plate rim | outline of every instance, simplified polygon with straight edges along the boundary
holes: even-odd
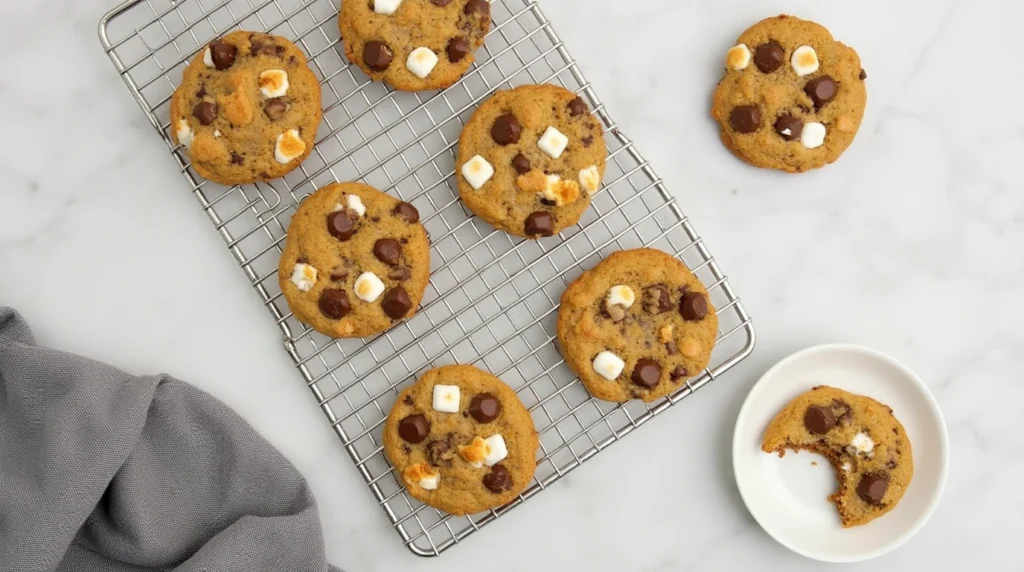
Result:
[[[781,545],[793,552],[813,560],[834,563],[849,563],[866,561],[886,554],[900,547],[916,535],[931,518],[941,500],[947,481],[949,469],[949,441],[947,424],[937,401],[926,384],[907,366],[897,359],[873,348],[851,343],[830,343],[805,347],[782,358],[766,370],[750,388],[739,411],[734,425],[732,449],[732,461],[734,478],[741,498],[748,512],[764,532]],[[940,456],[940,471],[938,485],[924,512],[907,531],[875,549],[848,557],[832,557],[826,553],[814,553],[793,545],[778,536],[763,523],[749,503],[739,473],[737,461],[741,448],[740,428],[742,420],[749,416],[754,399],[761,393],[775,374],[785,367],[810,355],[830,352],[840,352],[861,354],[886,363],[901,371],[919,391],[928,407],[938,420],[941,430],[938,435]]]

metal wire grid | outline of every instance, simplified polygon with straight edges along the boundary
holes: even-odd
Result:
[[[152,123],[169,146],[193,192],[283,332],[285,347],[362,475],[406,545],[417,555],[435,556],[544,489],[600,451],[731,368],[754,349],[752,324],[710,253],[630,140],[619,132],[534,0],[493,0],[493,26],[474,66],[462,81],[446,91],[412,94],[394,92],[372,81],[345,60],[336,24],[338,0],[130,0],[107,14],[100,23],[100,38],[111,60]],[[721,319],[718,340],[709,367],[670,396],[654,404],[614,404],[593,400],[564,364],[554,345],[557,302],[566,285],[610,252],[645,245],[677,254],[707,286]],[[277,285],[276,268],[289,219],[301,198],[331,181],[361,180],[416,205],[432,238],[432,275],[420,313],[384,334],[368,340],[331,340],[293,319]],[[289,176],[266,184],[224,187],[200,179],[189,167],[187,156],[170,142],[167,104],[186,63],[210,40],[233,29],[265,30],[294,40],[305,50],[324,87],[324,118],[313,155]],[[497,89],[544,82],[560,84],[582,95],[607,128],[609,157],[604,186],[579,224],[551,240],[521,241],[491,228],[462,209],[454,178],[454,150],[462,125],[479,103]],[[498,375],[513,388],[531,411],[540,434],[542,454],[533,484],[513,503],[483,514],[454,518],[410,499],[381,452],[380,429],[398,391],[427,369],[448,363],[473,363]]]

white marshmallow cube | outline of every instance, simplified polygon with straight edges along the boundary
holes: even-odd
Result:
[[[297,158],[301,157],[305,151],[305,143],[302,139],[298,130],[293,128],[283,133],[277,137],[275,148],[275,157],[276,161],[282,164],[286,164]]]
[[[376,13],[384,15],[392,15],[397,10],[403,0],[373,0],[373,9]]]
[[[579,172],[579,181],[582,187],[590,193],[594,193],[598,190],[601,180],[601,176],[598,168],[595,164],[584,169]]]
[[[823,145],[826,135],[826,128],[823,124],[816,122],[809,122],[804,125],[800,137],[801,144],[808,149],[813,149]]]
[[[209,68],[214,68],[215,66],[214,62],[213,62],[211,49],[207,46],[204,51],[203,60],[204,64]]]
[[[751,53],[748,47],[742,43],[733,47],[728,50],[726,60],[727,68],[734,71],[741,71],[749,66],[751,59]]]
[[[422,79],[426,78],[434,68],[439,60],[437,55],[427,47],[418,47],[413,50],[408,57],[406,64],[408,70],[416,76]]]
[[[617,379],[625,367],[625,363],[618,355],[606,350],[599,353],[593,361],[593,369],[602,377],[610,381]]]
[[[350,194],[346,195],[347,208],[357,214],[361,217],[365,215],[366,211],[366,208],[359,195]]]
[[[176,127],[176,135],[180,144],[187,148],[191,147],[194,137],[194,133],[190,127],[186,120],[179,120]]]
[[[312,289],[315,284],[317,277],[317,269],[309,264],[301,263],[297,263],[294,268],[291,280],[301,291],[306,292]]]
[[[873,451],[875,444],[873,440],[866,433],[860,432],[855,435],[851,441],[851,445],[859,452],[865,454],[869,454]]]
[[[385,286],[381,279],[371,272],[362,272],[356,280],[354,284],[354,290],[357,297],[365,302],[370,303],[375,302],[384,291]]]
[[[553,126],[549,126],[538,141],[538,147],[545,153],[554,159],[558,159],[567,147],[569,141],[568,137],[559,131]]]
[[[487,452],[484,458],[484,463],[488,466],[492,466],[505,459],[508,455],[508,450],[504,438],[499,434],[495,434],[484,440],[487,446]]]
[[[486,159],[479,155],[475,155],[463,165],[461,171],[463,176],[474,190],[478,190],[491,179],[494,174],[494,168]]]
[[[436,384],[433,389],[432,400],[432,406],[434,410],[447,413],[458,413],[460,405],[460,390],[458,386],[450,385]]]
[[[629,286],[623,285],[616,285],[609,289],[606,298],[606,302],[608,306],[616,305],[620,305],[627,309],[631,307],[635,301],[635,293]]]

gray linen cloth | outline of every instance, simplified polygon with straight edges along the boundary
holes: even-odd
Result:
[[[315,502],[307,485],[295,468],[233,411],[209,395],[188,384],[165,375],[136,377],[95,361],[35,345],[31,332],[22,317],[10,308],[0,307],[0,572],[76,571],[285,572],[338,571],[325,562],[324,543]]]

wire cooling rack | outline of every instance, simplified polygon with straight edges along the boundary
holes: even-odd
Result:
[[[108,55],[153,126],[168,145],[192,191],[284,334],[284,345],[358,469],[405,544],[417,555],[436,556],[544,489],[593,456],[735,365],[753,350],[754,333],[750,320],[703,242],[648,165],[608,115],[534,0],[493,0],[492,29],[474,65],[461,82],[443,92],[399,93],[373,82],[345,60],[337,26],[338,0],[129,0],[106,15],[100,23],[100,38]],[[558,301],[565,286],[612,251],[647,245],[677,254],[708,287],[721,321],[710,367],[673,394],[656,403],[615,404],[593,400],[561,359],[554,342]],[[415,204],[432,239],[431,278],[420,313],[384,334],[366,340],[332,340],[308,329],[291,315],[278,287],[276,272],[288,222],[300,199],[329,182],[360,180]],[[298,169],[279,181],[227,188],[201,179],[190,168],[187,156],[170,142],[168,102],[186,64],[209,40],[235,29],[267,31],[292,39],[310,55],[311,67],[323,83],[324,117],[313,154]],[[497,231],[467,212],[458,199],[453,156],[461,128],[478,104],[496,90],[528,83],[557,83],[582,95],[606,127],[609,157],[604,186],[580,222],[557,237],[527,242]],[[472,363],[499,376],[514,389],[532,413],[540,436],[542,455],[532,484],[517,500],[492,512],[462,517],[449,516],[410,498],[382,454],[381,428],[398,392],[425,370],[448,363]]]

